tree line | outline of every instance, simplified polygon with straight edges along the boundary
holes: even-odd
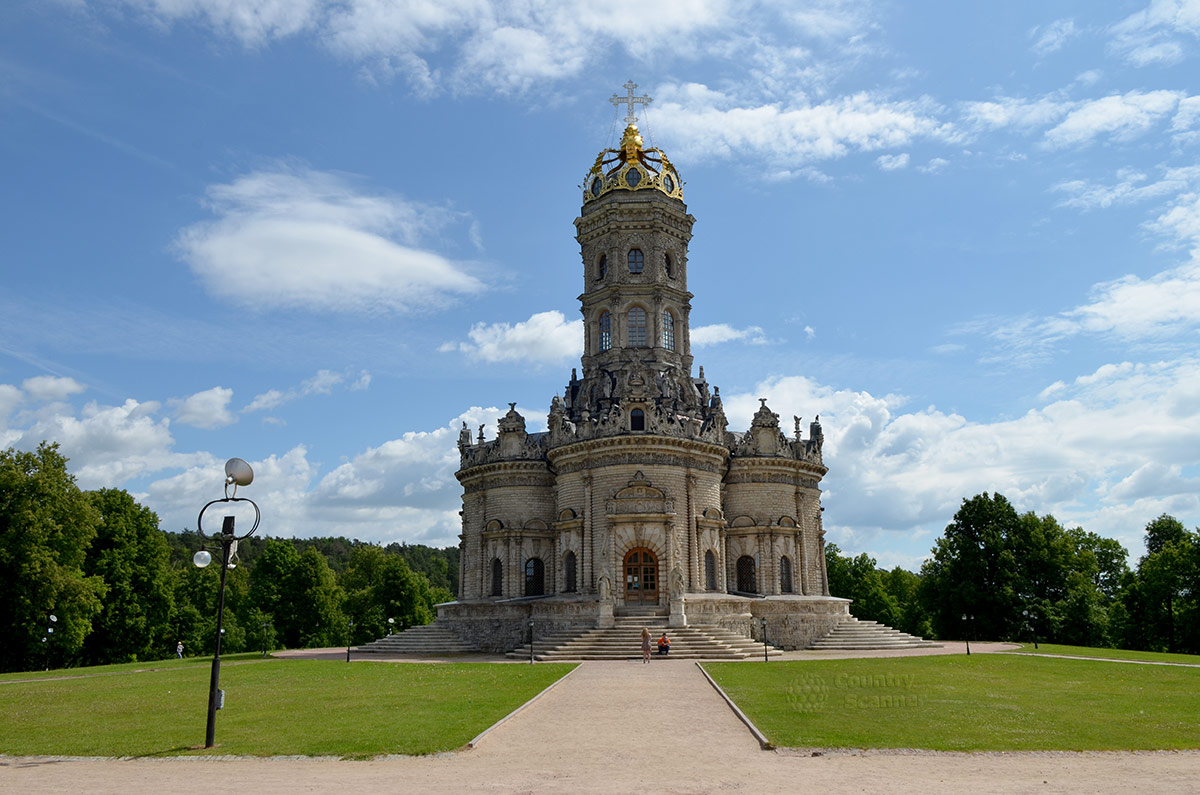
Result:
[[[0,644],[0,671],[151,660],[172,656],[181,641],[187,654],[213,653],[221,561],[202,569],[192,565],[192,555],[204,545],[196,531],[161,532],[157,516],[122,489],[82,490],[77,487],[56,444],[41,444],[35,453],[9,450],[0,453],[0,625],[8,628],[4,644]],[[240,542],[234,567],[227,571],[223,652],[359,644],[436,618],[435,604],[452,599],[458,588],[458,549],[401,544],[377,545],[344,538],[287,539],[253,536]]]
[[[866,554],[846,558],[834,543],[825,547],[831,594],[854,599],[850,610],[857,618],[877,621],[923,637],[1040,641],[1075,645],[1200,653],[1200,530],[1189,531],[1174,517],[1164,514],[1145,525],[1145,552],[1131,569],[1128,551],[1119,543],[1080,528],[1063,528],[1052,515],[1020,514],[1003,495],[982,493],[964,501],[917,574],[898,568],[885,572]]]

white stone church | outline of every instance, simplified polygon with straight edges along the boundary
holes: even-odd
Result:
[[[848,618],[848,600],[830,597],[825,566],[820,482],[825,473],[820,422],[811,422],[804,437],[797,418],[787,435],[764,399],[747,431],[729,431],[718,388],[707,382],[703,366],[694,375],[689,336],[688,246],[695,219],[687,212],[680,176],[663,151],[645,146],[633,115],[633,85],[628,83],[630,112],[619,149],[600,152],[585,179],[581,212],[575,223],[582,262],[585,339],[581,367],[550,402],[547,432],[527,433],[525,420],[513,407],[499,422],[494,439],[464,427],[460,436],[462,500],[461,583],[457,601],[440,605],[437,623],[475,648],[506,652],[533,636],[611,626],[623,616],[654,617],[671,627],[712,626],[756,637],[764,617],[773,646],[802,649]]]

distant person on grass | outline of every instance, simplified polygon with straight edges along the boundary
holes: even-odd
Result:
[[[641,638],[641,644],[643,660],[644,663],[649,663],[651,658],[651,635],[648,628],[643,628]]]
[[[176,651],[175,655],[177,659],[182,659],[183,655],[183,651],[184,647],[181,641],[177,641]]]

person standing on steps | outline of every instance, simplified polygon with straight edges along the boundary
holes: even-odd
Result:
[[[641,638],[641,645],[643,660],[644,663],[649,663],[651,658],[651,634],[648,628],[643,627]]]

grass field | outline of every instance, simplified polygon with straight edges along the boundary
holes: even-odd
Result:
[[[244,664],[231,664],[223,657],[221,685],[226,692],[226,707],[217,713],[215,753],[247,755],[326,755],[366,757],[384,754],[422,754],[458,748],[569,671],[574,665],[351,663],[317,660],[267,660],[254,663],[252,654]],[[96,671],[107,675],[25,682],[0,681],[0,753],[19,755],[144,756],[203,753],[207,704],[209,666],[195,659],[152,664],[157,670],[138,674],[119,666],[58,672],[76,676]]]
[[[795,747],[906,748],[965,751],[990,750],[1117,750],[1200,748],[1200,669],[995,654],[964,655],[824,661],[773,662],[768,664],[708,663],[704,667],[775,745]]]
[[[1017,650],[1012,650],[1007,653],[1018,653],[1025,652],[1037,654],[1053,654],[1069,656],[1156,662],[1167,662],[1200,665],[1200,655],[1194,655],[1178,653],[1167,653],[1101,648],[1072,646],[1042,643],[1035,649],[1033,644],[1027,643]]]
[[[6,673],[0,674],[0,683],[7,681],[35,679],[56,679],[65,677],[122,674],[159,670],[199,667],[209,670],[211,665],[211,657],[187,657],[179,659],[174,658],[97,666]],[[223,666],[235,663],[266,661],[260,652],[247,652],[222,655]]]

